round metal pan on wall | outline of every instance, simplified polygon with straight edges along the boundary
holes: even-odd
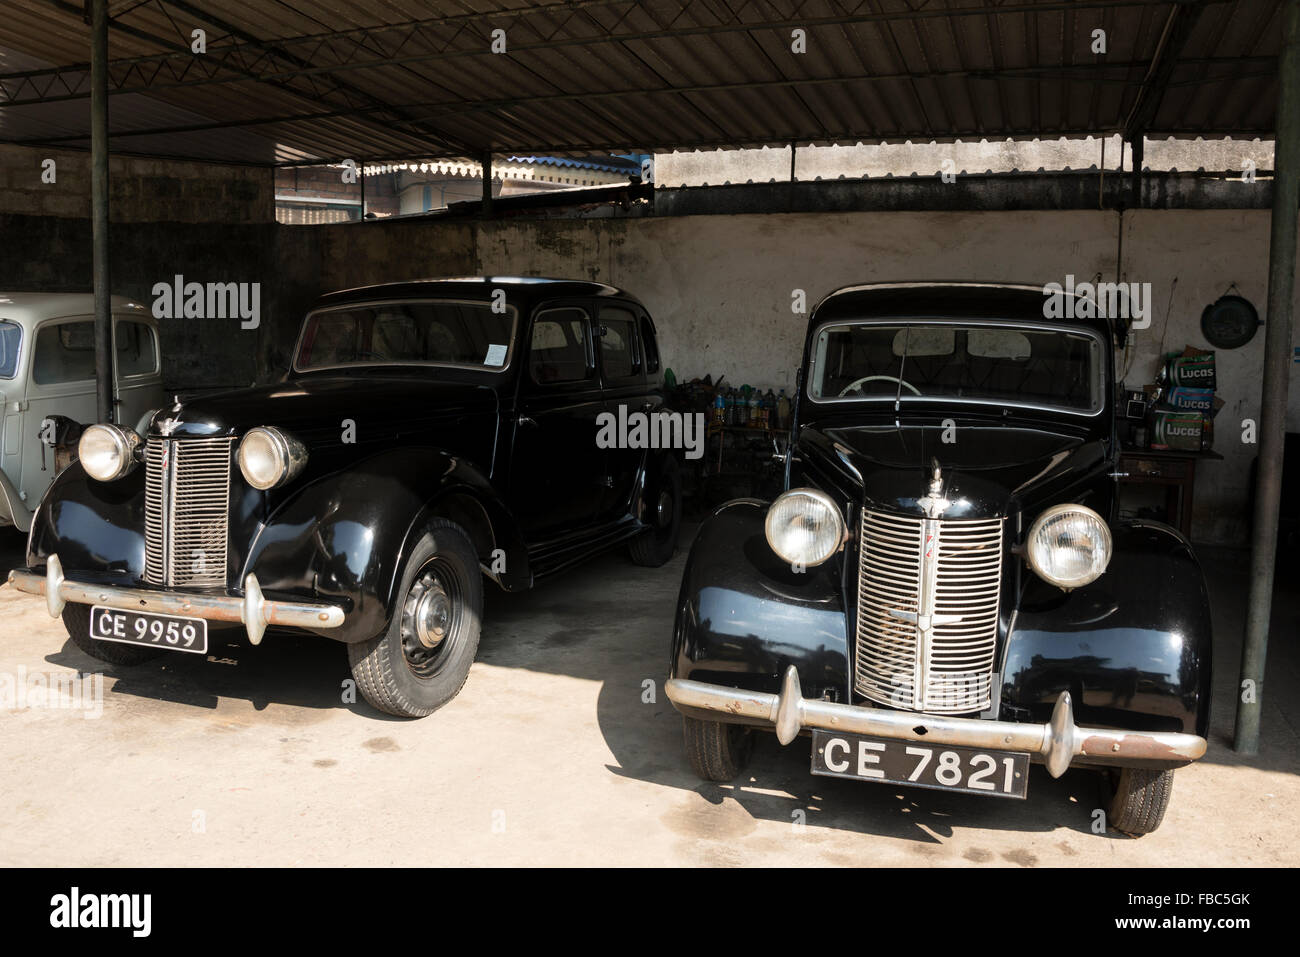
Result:
[[[1202,332],[1208,342],[1217,348],[1232,349],[1241,347],[1252,339],[1261,323],[1256,309],[1250,301],[1238,295],[1224,295],[1203,310],[1201,321]]]

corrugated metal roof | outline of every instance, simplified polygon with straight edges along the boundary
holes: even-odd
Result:
[[[1137,123],[1152,135],[1269,135],[1274,122],[1280,0],[568,0],[468,2],[409,0],[109,0],[113,149],[266,163],[510,152],[580,153],[773,144],[1078,135],[1115,132]],[[6,0],[0,43],[0,141],[85,146],[89,130],[88,33],[79,0]],[[206,30],[207,53],[190,52],[192,30]],[[492,53],[493,30],[504,30],[505,53]],[[1106,53],[1093,53],[1094,30],[1105,30]],[[793,51],[799,30],[807,52]]]

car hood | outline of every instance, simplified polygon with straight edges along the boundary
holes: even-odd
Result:
[[[924,500],[930,490],[936,464],[942,484],[941,497],[951,503],[941,512],[944,519],[1002,516],[1051,502],[1068,500],[1073,491],[1105,470],[1108,462],[1105,442],[1078,432],[991,424],[984,421],[951,419],[943,421],[804,429],[800,436],[801,453],[825,457],[860,486],[865,507],[916,515],[926,515]]]
[[[497,395],[486,385],[405,378],[332,376],[306,378],[199,397],[155,415],[149,434],[187,437],[237,436],[255,426],[270,425],[284,430],[309,446],[318,442],[336,445],[349,419],[367,443],[379,439],[390,440],[442,424],[456,423],[473,414],[497,414]]]

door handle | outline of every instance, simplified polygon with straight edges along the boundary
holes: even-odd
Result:
[[[537,427],[537,421],[526,415],[520,415],[517,419],[517,424],[520,426],[526,426]]]

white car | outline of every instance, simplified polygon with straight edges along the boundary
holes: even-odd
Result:
[[[0,526],[12,525],[25,532],[29,529],[33,512],[56,473],[55,450],[50,445],[51,429],[42,425],[49,416],[63,416],[83,425],[96,422],[96,409],[93,295],[86,293],[0,293],[0,406],[4,407],[0,449]],[[146,307],[123,297],[113,297],[111,306],[115,345],[115,377],[116,421],[133,425],[148,413],[164,405],[157,322]]]

